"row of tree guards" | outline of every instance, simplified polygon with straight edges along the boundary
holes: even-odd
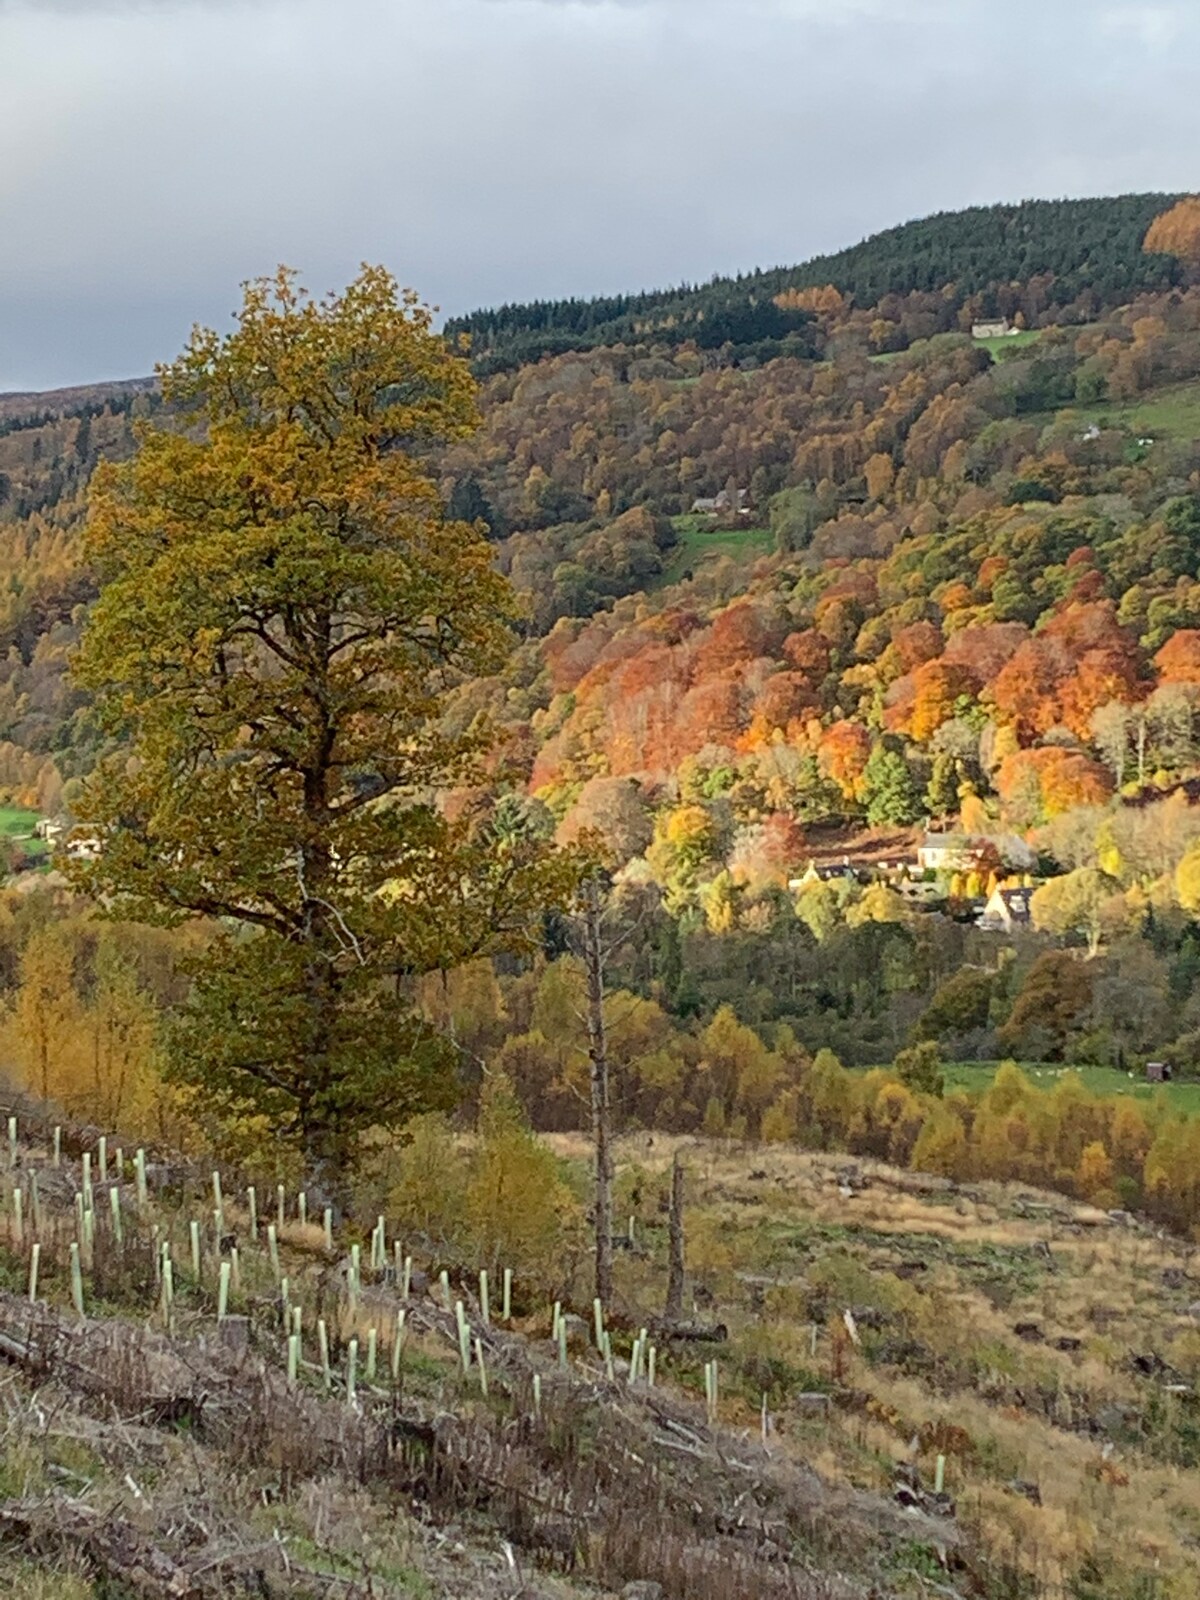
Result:
[[[86,1319],[85,1278],[95,1267],[97,1191],[106,1190],[110,1238],[119,1253],[124,1250],[127,1230],[122,1189],[131,1164],[138,1213],[149,1208],[146,1154],[139,1147],[128,1164],[123,1151],[100,1137],[95,1154],[83,1152],[79,1165],[80,1182],[74,1197],[74,1237],[68,1243],[70,1298],[78,1318]],[[278,1184],[272,1197],[273,1220],[264,1222],[259,1190],[252,1185],[243,1192],[248,1238],[268,1264],[277,1289],[288,1381],[298,1383],[304,1365],[319,1373],[324,1390],[331,1391],[335,1382],[330,1325],[325,1317],[315,1319],[316,1361],[306,1362],[304,1309],[294,1298],[279,1249],[284,1227],[290,1220],[286,1189]],[[473,1327],[463,1298],[455,1298],[447,1269],[440,1272],[436,1293],[444,1310],[454,1318],[462,1375],[476,1374],[481,1394],[488,1395],[488,1373],[482,1330],[493,1323],[493,1289],[499,1288],[499,1322],[512,1321],[514,1272],[506,1267],[495,1285],[486,1269],[478,1271],[478,1333]],[[46,1220],[36,1167],[19,1180],[18,1118],[8,1117],[8,1155],[11,1180],[8,1231],[11,1244],[20,1252],[29,1244],[27,1293],[30,1304],[38,1301]],[[400,1379],[408,1316],[408,1304],[400,1304],[390,1325],[368,1327],[362,1340],[357,1331],[347,1339],[343,1380],[347,1405],[358,1405],[359,1382],[373,1386],[388,1368],[394,1383]],[[216,1323],[228,1319],[231,1296],[242,1290],[243,1256],[227,1226],[226,1201],[220,1171],[212,1170],[211,1242],[215,1259]],[[369,1270],[392,1278],[402,1303],[411,1300],[414,1261],[398,1240],[389,1241],[382,1214],[371,1231],[368,1249]],[[174,1331],[178,1263],[170,1240],[155,1221],[150,1238],[158,1311],[166,1331]],[[633,1340],[626,1377],[629,1386],[656,1387],[659,1351],[643,1326]],[[206,1257],[208,1223],[192,1216],[187,1222],[186,1269],[195,1288],[213,1279]],[[614,1353],[603,1301],[597,1294],[591,1307],[594,1345],[610,1382],[618,1381]],[[363,1287],[362,1246],[351,1243],[345,1268],[345,1309],[351,1322],[359,1311]],[[552,1308],[551,1336],[560,1370],[570,1369],[568,1317],[560,1300]],[[673,1207],[672,1268],[667,1312],[678,1305],[682,1274],[682,1242]],[[718,1422],[718,1364],[712,1359],[704,1368],[706,1411],[711,1424]],[[325,1207],[321,1223],[326,1253],[334,1250],[333,1213]],[[52,1168],[63,1168],[61,1127],[52,1134]],[[297,1194],[294,1219],[302,1225],[309,1224],[307,1194]],[[533,1410],[542,1413],[542,1378],[533,1375]],[[682,1169],[676,1164],[672,1200],[681,1199]],[[762,1424],[765,1438],[769,1423],[764,1395]]]
[[[335,1380],[329,1322],[321,1316],[315,1319],[316,1363],[305,1361],[303,1307],[292,1300],[290,1278],[284,1273],[279,1242],[288,1219],[286,1188],[278,1184],[273,1195],[275,1218],[263,1225],[256,1186],[245,1189],[248,1233],[268,1261],[278,1294],[288,1382],[298,1384],[303,1366],[319,1373],[323,1390],[332,1392]],[[111,1238],[119,1252],[125,1248],[125,1227],[121,1193],[125,1162],[121,1148],[114,1149],[110,1168],[107,1140],[99,1138],[94,1171],[91,1152],[82,1153],[79,1188],[74,1197],[75,1238],[67,1244],[71,1303],[81,1321],[86,1318],[85,1273],[92,1270],[96,1239],[95,1186],[107,1186]],[[343,1381],[346,1405],[359,1406],[359,1382],[374,1387],[385,1370],[395,1386],[401,1379],[409,1306],[400,1304],[389,1327],[369,1326],[363,1341],[355,1331],[346,1342]],[[10,1242],[21,1251],[30,1232],[27,1290],[29,1304],[37,1303],[42,1262],[43,1209],[36,1167],[28,1171],[28,1215],[25,1189],[19,1181],[11,1182]],[[226,1230],[225,1199],[219,1170],[211,1173],[213,1238],[216,1256],[216,1321],[219,1327],[229,1316],[230,1295],[242,1289],[241,1251]],[[453,1316],[463,1378],[475,1372],[482,1397],[490,1393],[483,1333],[475,1333],[463,1299],[454,1297],[448,1270],[440,1270],[437,1290],[443,1309]],[[672,1173],[667,1320],[680,1316],[683,1284],[683,1167],[677,1158]],[[379,1216],[369,1239],[369,1268],[380,1275],[391,1273],[401,1301],[411,1300],[413,1259],[395,1239],[389,1251],[385,1217]],[[159,1312],[168,1333],[175,1329],[176,1266],[171,1245],[155,1222],[150,1231]],[[656,1387],[659,1351],[643,1326],[633,1340],[626,1377],[627,1386]],[[592,1337],[610,1383],[618,1380],[603,1299],[593,1298]],[[363,1287],[361,1245],[351,1243],[345,1273],[348,1318],[357,1316]],[[203,1224],[194,1217],[188,1220],[188,1265],[193,1283],[200,1287],[206,1278]],[[560,1370],[569,1370],[568,1318],[559,1300],[552,1308],[551,1337]],[[712,1428],[719,1424],[719,1372],[716,1358],[705,1362],[703,1377],[707,1421]],[[136,1149],[132,1162],[138,1210],[149,1206],[145,1149]],[[480,1329],[492,1324],[492,1284],[487,1269],[477,1274]],[[506,1267],[500,1278],[500,1322],[511,1321],[514,1276]],[[16,1173],[19,1147],[17,1117],[8,1117],[9,1171]],[[321,1218],[326,1253],[334,1251],[332,1211],[325,1207]],[[542,1375],[532,1374],[532,1405],[535,1418],[542,1413]],[[761,1404],[761,1434],[765,1444],[773,1424],[765,1392]],[[295,1219],[303,1226],[309,1222],[306,1192],[297,1195]],[[62,1168],[61,1128],[53,1129],[52,1166]],[[944,1492],[945,1458],[937,1457],[935,1494]],[[860,1342],[851,1312],[843,1317],[851,1343]],[[819,1332],[815,1323],[811,1330],[814,1356]]]

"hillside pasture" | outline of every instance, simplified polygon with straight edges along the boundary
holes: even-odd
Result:
[[[618,1290],[637,1320],[661,1289],[667,1247],[662,1206],[676,1144],[687,1167],[689,1288],[703,1317],[729,1328],[718,1354],[725,1414],[736,1426],[755,1431],[765,1402],[774,1451],[867,1492],[910,1482],[928,1491],[941,1458],[967,1549],[942,1566],[935,1541],[920,1533],[889,1575],[889,1595],[963,1594],[1127,1600],[1133,1595],[1191,1596],[1200,1495],[1194,1264],[1189,1246],[1072,1200],[1015,1184],[958,1184],[843,1156],[657,1135],[622,1139],[618,1155],[618,1198],[635,1218],[643,1253],[621,1254]],[[674,1367],[677,1382],[702,1392],[702,1355]],[[560,1135],[559,1152],[586,1164],[585,1142]],[[923,1573],[956,1574],[960,1584],[926,1587]]]
[[[707,517],[691,514],[673,518],[679,542],[668,554],[663,571],[652,587],[659,588],[682,581],[685,572],[693,572],[726,557],[742,565],[748,565],[773,551],[773,539],[769,529],[764,527],[723,527],[712,523]]]
[[[1037,342],[1041,336],[1041,330],[1029,329],[1005,335],[974,339],[973,344],[988,351],[994,359],[999,359],[1004,353],[1022,349]]]
[[[1071,1075],[1077,1076],[1089,1093],[1102,1096],[1127,1095],[1140,1100],[1148,1100],[1159,1094],[1165,1095],[1173,1107],[1189,1112],[1200,1112],[1200,1081],[1173,1081],[1164,1085],[1146,1082],[1142,1065],[1130,1072],[1097,1065],[1070,1066],[1059,1063],[1017,1063],[1036,1089],[1050,1092]],[[992,1081],[1000,1064],[995,1062],[957,1062],[947,1064],[943,1069],[947,1090],[962,1089],[974,1094],[985,1092]]]
[[[1010,335],[971,340],[974,346],[986,349],[997,360],[1004,352],[1024,349],[1040,339],[1043,330],[1020,330]],[[867,357],[873,363],[886,365],[927,350],[939,340],[943,341],[954,338],[955,334],[942,334],[930,339],[919,339],[903,349],[878,353]]]
[[[50,853],[46,841],[35,835],[34,829],[38,819],[38,813],[28,808],[15,806],[2,806],[0,810],[0,845],[5,847],[18,844],[27,858],[44,858]]]
[[[38,813],[25,807],[9,806],[1,806],[0,811],[0,837],[7,839],[31,839],[38,819]]]
[[[1126,428],[1135,435],[1154,438],[1193,439],[1200,437],[1200,381],[1194,381],[1167,386],[1125,403],[1102,402],[1077,408],[1081,415],[1100,424]]]

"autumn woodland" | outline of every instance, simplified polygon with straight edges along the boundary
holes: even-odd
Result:
[[[364,1241],[377,1216],[450,1272],[517,1272],[531,1319],[552,1302],[611,1311],[658,1286],[638,1239],[664,1225],[672,1151],[696,1152],[688,1269],[701,1287],[694,1318],[745,1278],[812,1342],[770,1345],[752,1317],[734,1326],[738,1395],[761,1412],[850,1393],[854,1361],[889,1375],[825,1448],[829,1472],[868,1486],[889,1437],[938,1395],[925,1455],[974,1484],[968,1551],[953,1559],[922,1533],[887,1593],[1194,1598],[1194,1330],[1166,1357],[1176,1388],[1120,1434],[1136,1469],[1080,1454],[1068,1509],[1041,1519],[999,1419],[1027,1415],[1042,1453],[1079,1412],[1133,1405],[1134,1322],[1103,1378],[1105,1323],[1072,1376],[1074,1323],[1026,1383],[1001,1321],[1044,1270],[1011,1185],[1044,1190],[1064,1228],[1129,1226],[1156,1273],[1188,1273],[1200,1208],[1200,200],[1153,194],[972,209],[906,224],[803,266],[638,295],[505,306],[437,326],[424,305],[376,267],[324,301],[287,271],[250,284],[232,334],[203,331],[152,380],[0,399],[0,797],[6,879],[0,893],[0,1073],[43,1122],[295,1193]],[[999,1330],[977,1355],[943,1342],[908,1261],[867,1259],[927,1221],[874,1219],[867,1258],[828,1205],[828,1179],[853,1200],[867,1171],[915,1208],[967,1194],[988,1272],[945,1245],[958,1294]],[[777,1223],[766,1178],[808,1194],[805,1228],[828,1249],[801,1305],[768,1284]],[[1162,1513],[1143,1550],[1093,1561],[1106,1496],[1124,1488]],[[798,1593],[713,1579],[665,1564],[646,1595]],[[1133,1310],[1142,1258],[1114,1244],[1106,1266],[1069,1235],[1071,1270],[1110,1271]],[[638,1578],[638,1564],[591,1546],[605,1581]],[[981,1413],[950,1427],[956,1385]],[[707,1382],[685,1352],[683,1389]]]
[[[1141,1072],[1149,1058],[1200,1071],[1200,1013],[1192,1016],[1192,980],[1200,960],[1200,810],[1191,781],[1200,760],[1200,522],[1193,396],[1200,396],[1200,290],[1188,286],[1200,234],[1194,202],[1143,198],[963,214],[902,229],[778,284],[768,277],[631,303],[510,308],[462,326],[484,371],[506,350],[505,369],[481,380],[478,429],[426,456],[450,515],[475,524],[516,594],[511,648],[488,671],[460,674],[439,715],[455,739],[487,726],[490,745],[475,787],[446,784],[446,815],[550,844],[597,839],[615,887],[610,915],[630,928],[615,944],[610,973],[640,1020],[618,1063],[623,1112],[635,1125],[854,1141],[849,1128],[812,1116],[805,1084],[819,1050],[850,1068],[885,1068],[901,1051],[932,1041],[947,1061],[1062,1063]],[[80,545],[88,485],[97,460],[129,458],[138,425],[170,417],[160,389],[148,385],[4,402],[0,448],[7,566],[1,772],[11,802],[74,823],[80,789],[119,748],[70,662],[99,576]],[[414,1002],[455,1042],[468,1101],[481,1059],[500,1052],[536,1125],[565,1128],[578,1120],[578,1043],[567,1003],[577,959],[552,925],[535,958],[464,966],[436,982],[415,977]],[[170,1014],[183,992],[175,960],[143,949],[150,934],[100,932],[54,874],[21,878],[18,842],[6,965],[17,1059],[34,1061],[26,1017],[48,946],[67,962],[82,1019],[103,989],[94,948],[127,976],[138,1005]],[[797,317],[809,349],[774,355],[748,321],[721,341],[658,335],[660,314],[684,330],[735,298]],[[82,1115],[114,1114],[82,1043],[53,1053],[64,1093]],[[1009,278],[1011,240],[1032,228],[1047,262],[1109,242],[1104,273],[1047,269]],[[921,830],[970,836],[976,855],[915,894]],[[1003,939],[976,929],[979,905],[995,887],[1032,886],[1031,919]],[[519,366],[513,339],[570,321],[590,345]],[[711,1034],[735,1021],[763,1066],[717,1064]],[[970,1155],[975,1120],[962,1106],[963,1161],[1003,1167],[1003,1152]],[[971,325],[999,314],[1023,334],[981,343]],[[1067,1183],[1089,1138],[1040,1174]],[[929,1113],[915,1100],[893,1118],[919,1130]],[[1126,1157],[1105,1186],[1145,1182]],[[1015,1133],[1014,1169],[1032,1175],[1029,1143]],[[848,862],[850,873],[804,877],[811,864]],[[896,1135],[891,1153],[907,1160],[915,1135]],[[198,923],[171,939],[203,940]]]

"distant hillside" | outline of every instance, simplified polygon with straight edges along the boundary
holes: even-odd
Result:
[[[1039,500],[1053,508],[1085,495],[1106,497],[1099,515],[1153,522],[1168,500],[1200,491],[1200,289],[1174,257],[1145,254],[1140,243],[1169,196],[984,208],[906,225],[807,266],[666,294],[507,309],[470,318],[484,371],[479,434],[442,452],[434,465],[452,515],[487,525],[501,566],[525,598],[528,648],[565,618],[576,625],[632,601],[656,610],[681,598],[704,614],[755,586],[755,564],[802,563],[805,585],[833,583],[839,563],[883,561],[915,532],[946,544],[979,513]],[[124,459],[134,449],[134,424],[162,406],[153,379],[0,398],[0,788],[32,804],[50,767],[66,781],[91,767],[100,735],[65,669],[96,584],[79,551],[88,480],[99,458]],[[868,590],[848,601],[834,657],[810,699],[828,723],[840,710],[875,728],[883,717],[864,675],[903,613],[941,626],[940,600],[906,575],[897,596]],[[1200,631],[1200,593],[1175,593],[1175,580],[1195,572],[1195,552],[1107,557],[1108,532],[1092,529],[1107,591],[1152,656],[1172,627]],[[586,731],[564,702],[525,741],[541,785],[591,768],[566,748]],[[994,311],[1025,323],[1029,337],[989,344],[969,337],[972,319]],[[980,614],[995,605],[969,548],[952,545],[957,572]],[[1010,594],[993,620],[1035,622],[1050,597]],[[697,729],[716,735],[720,719],[706,711],[672,725],[681,753],[691,753]],[[550,705],[524,685],[513,701],[527,720]],[[703,508],[722,494],[744,497],[730,519]],[[807,591],[789,603],[799,618],[816,604]],[[510,367],[524,341],[531,359],[516,371]],[[587,346],[544,359],[557,342]],[[738,710],[732,742],[750,736]],[[629,753],[600,752],[614,769]],[[1047,564],[1066,559],[1052,539]]]
[[[888,296],[928,293],[954,284],[957,306],[974,299],[977,314],[994,314],[1018,309],[1009,286],[1047,278],[1036,294],[1042,320],[1054,321],[1083,296],[1087,313],[1128,300],[1137,292],[1163,289],[1179,281],[1182,268],[1171,256],[1144,253],[1142,243],[1152,219],[1179,196],[1153,193],[1084,200],[1035,200],[943,213],[888,229],[838,253],[817,257],[802,265],[713,280],[710,284],[626,295],[508,305],[451,320],[446,333],[470,335],[479,371],[487,373],[518,366],[545,355],[629,343],[679,344],[692,339],[702,348],[743,347],[764,354],[814,354],[812,317],[801,308],[783,309],[774,300],[787,291],[832,285],[860,306],[874,305]]]
[[[11,432],[13,425],[24,427],[34,418],[48,419],[69,416],[95,415],[105,409],[128,409],[137,395],[154,391],[158,381],[151,377],[108,381],[47,391],[0,391],[0,429]]]

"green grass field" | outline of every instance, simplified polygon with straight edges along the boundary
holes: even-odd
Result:
[[[32,835],[38,816],[37,812],[26,808],[8,806],[0,808],[0,836],[7,838],[16,838]]]
[[[1003,351],[1019,349],[1035,342],[1041,337],[1041,330],[1023,330],[1011,335],[975,340],[974,344],[988,350],[994,357],[998,357]],[[926,340],[917,340],[906,350],[880,353],[868,357],[870,361],[877,364],[887,364],[898,360],[905,356],[919,352],[923,346],[927,345],[932,341]]]
[[[1021,348],[1037,342],[1041,335],[1040,330],[1021,330],[1012,334],[974,340],[975,345],[986,349],[997,359],[1003,352]]]
[[[28,858],[42,858],[49,854],[45,840],[34,837],[33,831],[38,818],[38,812],[26,808],[11,806],[0,807],[0,844],[19,842],[22,850]]]
[[[1075,408],[1079,414],[1102,425],[1106,423],[1128,429],[1136,435],[1190,439],[1200,438],[1200,381],[1193,381],[1161,389],[1124,404],[1105,402]]]
[[[1022,1064],[1022,1069],[1036,1088],[1052,1091],[1067,1073],[1075,1073],[1081,1078],[1086,1089],[1093,1094],[1108,1096],[1123,1094],[1147,1100],[1160,1093],[1165,1094],[1171,1104],[1189,1112],[1200,1111],[1200,1082],[1174,1082],[1164,1085],[1148,1084],[1140,1074],[1131,1077],[1115,1069],[1097,1066],[1068,1067],[1061,1064],[1033,1064]],[[948,1063],[943,1071],[947,1089],[965,1089],[973,1093],[985,1091],[995,1074],[998,1063],[985,1062]]]
[[[698,572],[700,568],[727,556],[740,564],[748,564],[773,551],[773,539],[769,529],[760,527],[716,528],[704,516],[685,515],[673,518],[680,542],[668,553],[663,572],[652,587],[660,588],[679,581],[685,571]]]

